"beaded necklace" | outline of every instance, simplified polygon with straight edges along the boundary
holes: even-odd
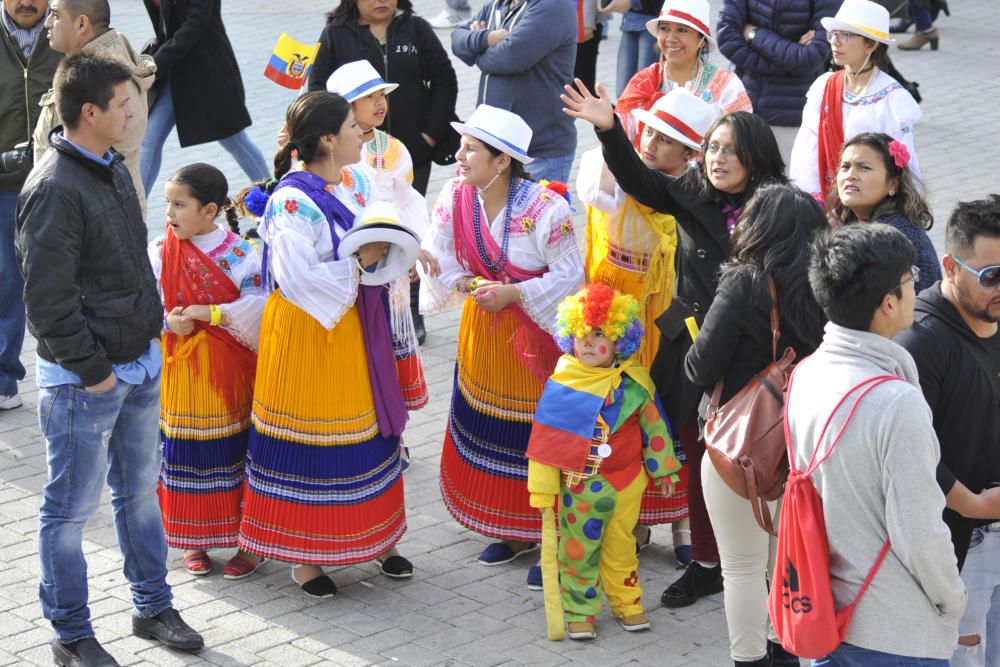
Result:
[[[474,209],[473,224],[478,253],[480,258],[490,271],[500,275],[506,267],[510,236],[510,221],[513,205],[513,201],[516,190],[516,178],[511,178],[503,224],[503,231],[500,252],[496,260],[491,260],[484,246],[480,222],[480,212],[481,206],[478,200],[478,191]]]
[[[697,60],[697,67],[693,70],[694,74],[692,78],[685,83],[683,87],[696,94],[704,73],[704,63],[699,57]],[[676,83],[670,79],[666,60],[662,60],[660,65],[661,67],[661,73],[662,85],[664,89],[663,92],[668,93],[678,86]]]

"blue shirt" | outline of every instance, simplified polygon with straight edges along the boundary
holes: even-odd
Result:
[[[621,30],[629,32],[646,32],[646,22],[657,17],[656,15],[645,14],[641,12],[641,3],[637,0],[632,0],[631,4],[632,9],[623,14],[622,21]]]
[[[133,361],[121,364],[114,364],[112,368],[118,380],[129,384],[138,385],[156,376],[162,365],[162,356],[160,346],[157,340],[153,339],[140,357]],[[41,388],[63,385],[81,385],[82,381],[78,375],[67,370],[56,363],[37,356],[36,365],[36,385]],[[110,165],[114,155],[110,151],[102,158],[67,139],[61,134],[63,139],[83,156],[101,164]]]

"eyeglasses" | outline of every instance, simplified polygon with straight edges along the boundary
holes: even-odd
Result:
[[[852,37],[860,36],[855,33],[849,32],[847,31],[836,30],[832,31],[827,31],[827,40],[831,43],[847,43]]]
[[[986,289],[993,289],[1000,286],[1000,265],[990,265],[978,270],[971,267],[952,255],[951,257],[957,264],[977,277],[978,282],[980,286]]]
[[[737,157],[738,152],[736,147],[723,147],[716,143],[711,143],[707,148],[706,152],[710,155],[714,155],[721,152],[728,157]]]
[[[915,283],[913,284],[919,283],[920,275],[920,271],[919,267],[915,266],[911,266],[910,271],[910,277],[909,277],[901,282],[895,287],[891,291],[895,292],[895,291],[900,289],[904,285],[911,281]]]

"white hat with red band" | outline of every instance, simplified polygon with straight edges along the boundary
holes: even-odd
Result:
[[[828,31],[843,31],[858,34],[884,44],[889,44],[895,41],[889,34],[890,16],[889,11],[881,5],[867,0],[845,0],[834,17],[825,17],[820,20],[823,27]]]
[[[659,22],[673,22],[688,26],[696,30],[710,40],[714,42],[711,29],[711,14],[708,0],[666,0],[663,5],[658,18],[647,21],[646,30],[656,37]]]
[[[682,88],[676,88],[657,100],[649,110],[637,109],[632,110],[632,115],[639,121],[667,136],[697,151],[701,151],[704,136],[717,117],[714,107]]]

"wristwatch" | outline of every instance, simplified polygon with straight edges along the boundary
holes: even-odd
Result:
[[[752,28],[747,35],[747,40],[748,42],[753,40],[754,39],[757,32],[757,28]]]

